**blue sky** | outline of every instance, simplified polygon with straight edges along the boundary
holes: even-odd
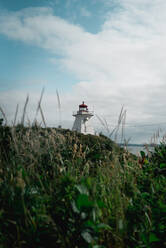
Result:
[[[24,0],[26,1],[18,0],[13,1],[9,0],[1,0],[0,5],[1,9],[6,9],[12,11],[18,11],[24,8],[35,7],[48,7],[52,8],[55,15],[67,20],[72,23],[78,24],[82,26],[87,30],[90,32],[95,33],[99,31],[100,30],[100,26],[103,22],[105,18],[106,13],[111,9],[111,11],[117,8],[117,5],[112,0],[108,5],[107,1],[95,0],[90,0],[92,1],[86,0],[32,0]]]
[[[65,72],[60,69],[59,65],[51,63],[50,60],[53,56],[52,54],[32,44],[28,45],[20,41],[11,39],[3,35],[0,35],[1,58],[0,62],[1,74],[0,78],[1,84],[1,90],[21,88],[25,89],[26,88],[31,90],[32,86],[31,81],[36,81],[36,84],[32,83],[34,88],[39,89],[47,84],[47,90],[51,91],[54,86],[63,90],[64,91],[71,91],[71,85],[76,84],[77,78],[72,72],[66,70]],[[12,13],[20,11],[23,9],[42,7],[51,8],[54,15],[66,20],[70,23],[83,27],[87,31],[91,33],[97,33],[100,29],[109,8],[114,9],[114,5],[113,2],[110,6],[107,4],[103,4],[102,1],[91,1],[85,0],[83,1],[60,0],[24,0],[26,1],[18,0],[14,1],[8,0],[1,0],[0,5],[1,13],[8,11]],[[60,58],[59,54],[56,58]],[[28,84],[23,82],[28,81]]]
[[[35,110],[42,88],[46,88],[42,105],[48,125],[57,126],[58,120],[56,90],[58,89],[62,105],[62,121],[64,127],[71,128],[73,121],[72,113],[83,100],[91,107],[95,109],[96,114],[106,119],[111,129],[117,124],[119,111],[123,105],[127,112],[126,136],[134,142],[147,142],[160,126],[164,132],[166,124],[165,108],[166,78],[166,54],[165,50],[166,38],[165,32],[166,26],[166,4],[165,0],[79,0],[0,0],[0,104],[3,108],[10,123],[13,118],[17,103],[19,104],[19,113],[20,117],[26,95],[30,94],[30,100],[27,111],[27,119],[33,120]],[[94,125],[98,129],[101,124],[94,116]],[[137,129],[133,129],[134,124]],[[147,124],[155,124],[153,126]]]

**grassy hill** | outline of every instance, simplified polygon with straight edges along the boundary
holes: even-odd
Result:
[[[100,247],[117,248],[166,247],[166,214],[166,180],[165,176],[166,160],[166,145],[162,144],[156,148],[154,154],[148,157],[142,152],[140,159],[125,151],[108,138],[104,136],[83,135],[69,130],[48,128],[41,128],[36,126],[28,128],[18,126],[11,128],[0,125],[0,247],[37,247],[41,248],[48,247],[73,248]]]

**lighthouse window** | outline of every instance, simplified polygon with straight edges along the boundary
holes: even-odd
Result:
[[[84,111],[88,110],[86,108],[82,107],[81,106],[80,110]]]

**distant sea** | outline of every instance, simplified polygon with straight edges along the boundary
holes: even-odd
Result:
[[[144,145],[142,145],[132,144],[134,145],[130,144],[127,146],[127,150],[131,153],[132,153],[136,155],[140,155],[140,151],[144,151],[145,153],[146,154],[147,154],[147,150]],[[150,151],[154,151],[154,147],[150,146],[148,146],[148,150]],[[121,147],[123,147],[123,144],[120,144]]]

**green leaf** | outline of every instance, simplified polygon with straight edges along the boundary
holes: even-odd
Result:
[[[149,242],[151,243],[160,241],[154,233],[150,233],[149,238]]]
[[[144,151],[140,151],[141,157],[144,158],[145,156],[145,152]]]
[[[101,158],[101,154],[95,154],[94,157],[94,159],[100,159]]]
[[[146,198],[150,197],[150,194],[147,192],[143,192],[141,195],[141,197],[144,199],[148,199]]]
[[[81,234],[81,235],[87,243],[91,243],[93,240],[93,239],[91,235],[87,229],[85,232],[84,230]]]
[[[80,194],[77,199],[76,204],[79,210],[80,209],[83,207],[92,207],[93,206],[93,202],[89,200],[88,196],[84,194]]]
[[[147,239],[147,235],[145,233],[141,233],[140,236],[142,240],[144,243],[145,244],[147,245],[148,241]]]
[[[110,226],[104,223],[101,223],[97,225],[97,228],[100,229],[108,230],[112,230]]]
[[[98,200],[97,203],[98,207],[100,208],[104,208],[105,206],[105,205],[102,201]]]
[[[162,230],[166,230],[166,225],[160,224],[159,225],[159,229]]]
[[[118,224],[119,230],[122,230],[123,228],[123,220],[121,219],[119,219]]]
[[[92,178],[88,177],[86,180],[86,185],[90,187],[92,186],[92,182],[93,184]]]
[[[96,212],[94,208],[92,210],[92,215],[94,223],[96,220]]]
[[[80,194],[90,195],[89,194],[89,193],[87,189],[84,185],[78,185],[74,186],[76,187]]]
[[[73,212],[78,213],[79,215],[80,212],[76,205],[77,204],[73,201],[71,204],[72,206]]]
[[[160,168],[166,168],[166,163],[161,163],[160,166]]]
[[[98,245],[94,245],[93,248],[104,248],[104,246]]]
[[[87,227],[94,228],[95,227],[94,222],[93,222],[90,220],[87,221],[83,224]]]

